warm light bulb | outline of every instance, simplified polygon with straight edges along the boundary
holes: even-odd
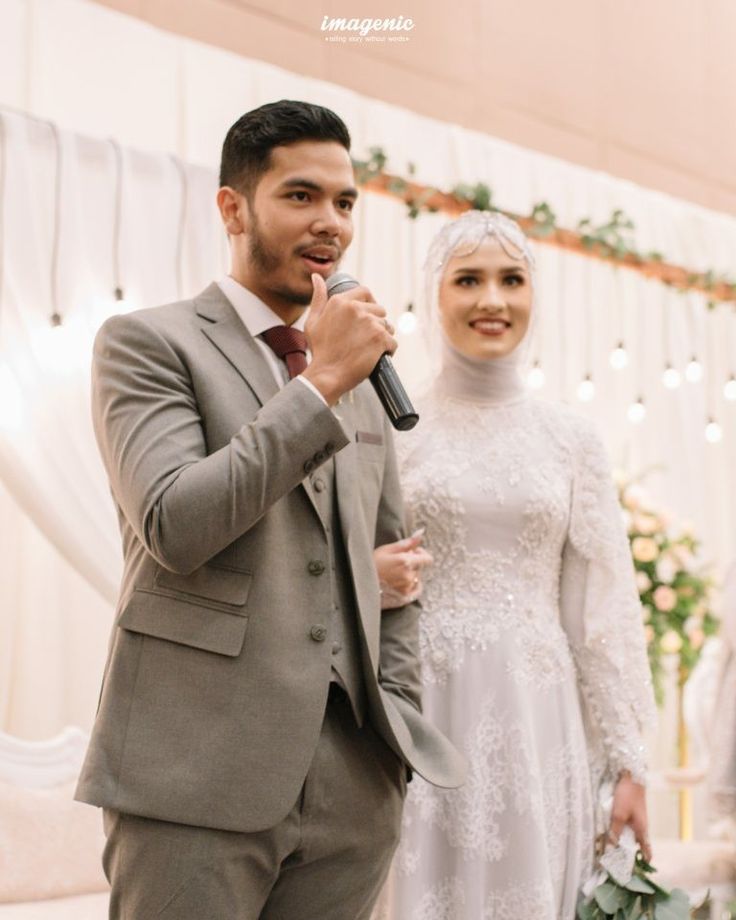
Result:
[[[723,432],[721,426],[715,420],[711,418],[706,426],[705,433],[706,440],[710,443],[713,444],[720,442],[723,436]]]
[[[528,384],[531,389],[541,389],[545,384],[545,375],[538,362],[536,362],[528,374]]]
[[[736,400],[736,376],[732,375],[731,376],[724,386],[724,397],[731,401]]]
[[[681,384],[681,375],[679,371],[670,365],[667,365],[663,373],[662,381],[665,387],[669,389],[677,389]]]
[[[408,335],[412,334],[417,329],[418,321],[416,315],[408,310],[402,313],[399,317],[397,323],[398,332],[401,334]]]
[[[595,393],[595,386],[590,375],[586,375],[584,379],[579,383],[577,391],[578,399],[583,402],[588,402],[594,399]]]
[[[623,342],[619,342],[610,355],[610,363],[613,368],[617,370],[623,370],[628,364],[628,355]]]
[[[697,357],[693,356],[686,368],[685,373],[686,379],[691,383],[697,383],[703,378],[703,369]]]
[[[640,424],[646,418],[646,408],[643,400],[640,396],[635,402],[631,404],[628,410],[628,415],[629,421],[633,424]]]

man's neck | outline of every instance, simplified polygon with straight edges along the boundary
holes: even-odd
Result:
[[[248,283],[247,279],[243,277],[233,270],[229,272],[231,278],[260,300],[289,327],[298,320],[308,305],[301,305],[288,302],[270,292],[260,292]]]

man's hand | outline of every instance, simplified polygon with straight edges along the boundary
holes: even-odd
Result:
[[[367,287],[357,287],[328,299],[325,280],[316,272],[312,277],[314,291],[305,332],[313,358],[303,374],[322,394],[329,405],[334,405],[340,397],[368,377],[383,354],[393,354],[397,346],[392,326],[387,322],[385,309],[375,303]]]

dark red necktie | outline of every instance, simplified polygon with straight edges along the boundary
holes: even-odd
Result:
[[[268,329],[262,333],[262,338],[278,357],[286,362],[290,379],[304,371],[307,366],[307,360],[306,356],[307,344],[306,338],[303,332],[290,326],[281,325]]]

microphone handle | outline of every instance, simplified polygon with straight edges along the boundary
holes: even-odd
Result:
[[[383,406],[386,413],[394,428],[403,431],[412,429],[417,423],[419,418],[399,378],[389,354],[385,353],[379,360],[369,378]]]

